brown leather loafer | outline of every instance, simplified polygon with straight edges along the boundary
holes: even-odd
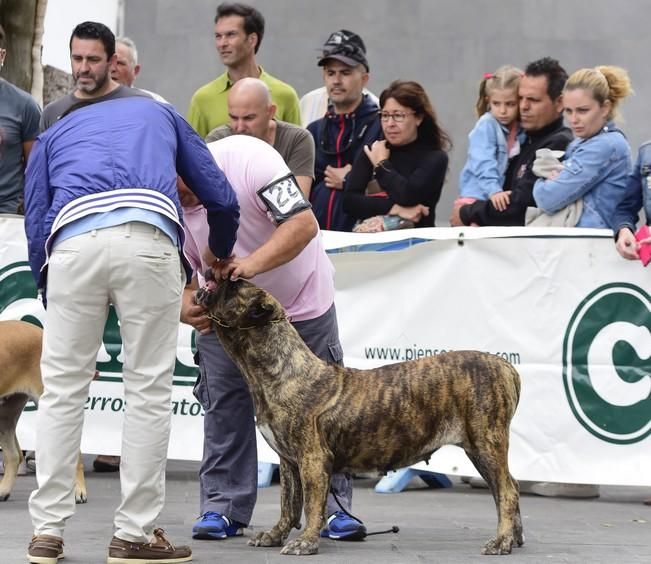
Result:
[[[32,564],[57,564],[58,560],[64,558],[63,549],[63,539],[59,537],[42,534],[33,536],[28,548],[27,559]]]
[[[107,564],[173,564],[192,561],[192,552],[189,546],[181,546],[175,547],[165,538],[163,529],[158,528],[154,530],[154,534],[155,538],[153,542],[145,543],[132,542],[124,540],[114,536],[109,546]]]
[[[98,455],[93,462],[93,467],[96,472],[118,472],[120,469],[120,456],[104,455]]]

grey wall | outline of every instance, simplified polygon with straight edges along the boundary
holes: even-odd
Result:
[[[507,62],[523,67],[530,61],[548,55],[559,59],[569,74],[578,68],[613,63],[628,69],[636,95],[623,102],[623,126],[634,149],[651,134],[651,75],[648,71],[651,46],[648,17],[651,13],[651,0],[451,0],[248,0],[264,14],[267,26],[257,61],[270,73],[293,85],[300,95],[322,84],[316,61],[319,47],[331,32],[345,27],[360,34],[366,42],[371,70],[370,89],[377,94],[395,78],[416,80],[425,85],[441,121],[453,139],[449,174],[437,215],[439,225],[446,225],[451,203],[456,196],[458,174],[465,160],[467,136],[475,121],[473,110],[478,83],[484,74]],[[137,43],[142,71],[137,85],[160,93],[185,114],[193,91],[223,72],[213,42],[213,21],[218,0],[126,0],[124,30]]]

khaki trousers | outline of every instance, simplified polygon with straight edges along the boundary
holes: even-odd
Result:
[[[84,406],[92,378],[110,303],[114,305],[119,318],[124,357],[123,378],[126,406],[123,420],[121,454],[121,503],[115,512],[115,535],[127,541],[148,542],[153,538],[153,529],[164,503],[166,458],[170,428],[172,377],[175,364],[182,288],[184,283],[178,250],[168,237],[149,224],[132,222],[119,226],[96,230],[70,238],[57,245],[49,260],[46,318],[41,366],[44,389],[38,408],[36,438],[37,488],[30,497],[29,506],[35,533],[63,537],[65,522],[75,512],[74,477],[84,418]]]

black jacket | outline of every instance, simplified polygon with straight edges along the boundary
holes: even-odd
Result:
[[[377,105],[365,94],[362,101],[351,114],[335,114],[331,106],[325,117],[308,125],[308,129],[315,139],[315,181],[311,191],[310,198],[314,213],[322,229],[342,231],[351,231],[355,221],[342,210],[343,190],[328,189],[324,181],[325,170],[328,165],[339,168],[352,163],[365,145],[369,145],[381,137],[381,129]]]
[[[366,187],[373,177],[373,167],[365,153],[360,153],[354,164],[353,168],[348,176],[343,196],[343,210],[356,220],[363,220],[369,217],[387,214],[395,203],[407,207],[422,204],[428,206],[430,210],[429,216],[423,218],[415,227],[432,227],[435,223],[435,209],[440,197],[448,166],[448,156],[444,151],[435,149],[432,145],[418,140],[406,145],[394,147],[390,145],[390,158],[375,170],[375,177],[380,187],[385,193],[384,197],[366,195]]]
[[[459,211],[461,221],[467,226],[473,223],[483,226],[524,226],[526,210],[529,206],[536,206],[533,196],[533,187],[537,179],[532,170],[536,149],[547,148],[554,150],[564,150],[573,138],[571,130],[563,125],[562,117],[540,130],[528,133],[526,140],[522,145],[520,154],[511,161],[508,168],[503,190],[511,190],[510,203],[506,210],[500,212],[495,208],[490,200],[479,200],[473,203],[462,206]]]

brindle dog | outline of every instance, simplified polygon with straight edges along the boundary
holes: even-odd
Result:
[[[520,378],[513,366],[494,355],[473,351],[452,352],[432,357],[366,370],[360,370],[327,364],[313,355],[288,320],[282,307],[269,293],[243,280],[220,282],[214,292],[206,288],[198,290],[194,300],[206,309],[219,339],[244,376],[254,399],[258,428],[280,458],[281,494],[281,518],[271,530],[259,533],[248,543],[255,546],[282,546],[293,527],[299,528],[304,500],[307,525],[300,536],[283,547],[281,553],[303,555],[317,553],[331,474],[339,472],[363,472],[401,468],[429,458],[441,445],[452,444],[461,446],[491,489],[498,512],[497,536],[485,544],[482,554],[510,554],[513,545],[522,546],[524,539],[519,507],[519,489],[508,469],[509,426],[519,400]]]
[[[17,424],[24,407],[29,400],[37,402],[43,391],[40,368],[42,341],[42,329],[30,323],[21,321],[7,320],[0,322],[0,446],[2,450],[4,466],[4,475],[0,485],[0,501],[7,501],[13,488],[19,466],[23,459],[23,455],[15,433]],[[75,498],[77,503],[87,503],[87,494],[83,464],[80,453],[77,466],[75,482]]]

